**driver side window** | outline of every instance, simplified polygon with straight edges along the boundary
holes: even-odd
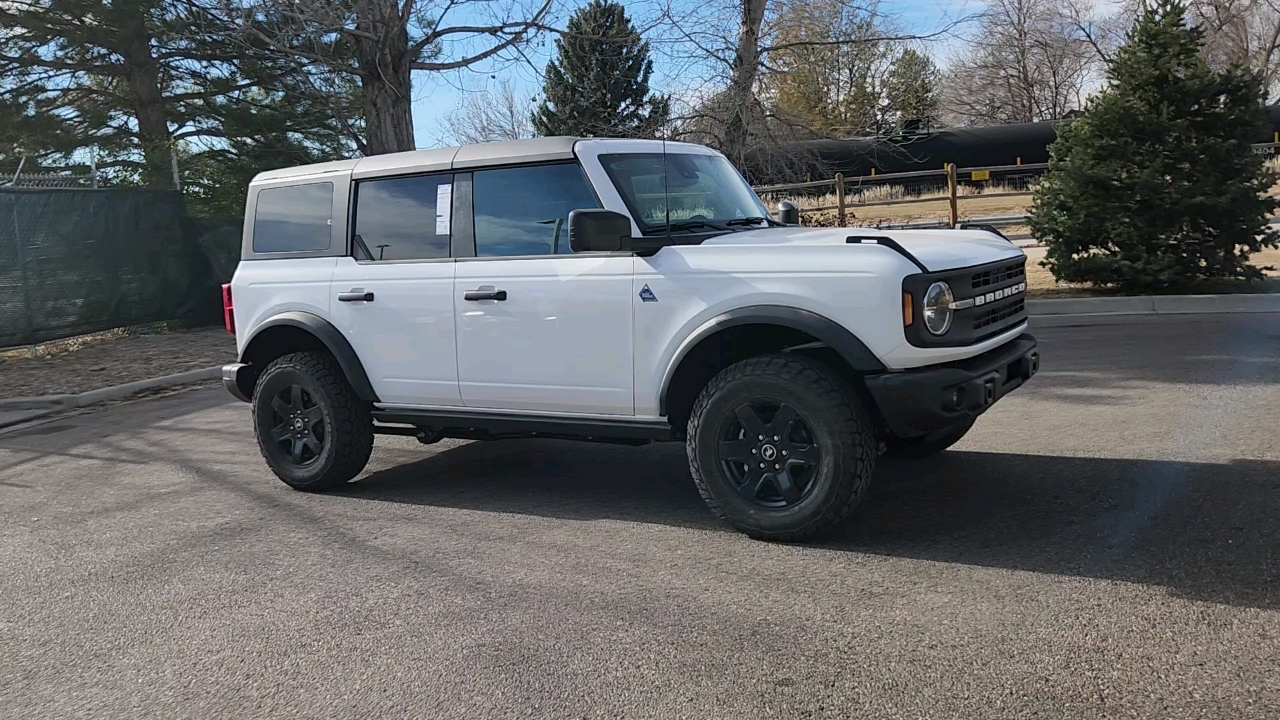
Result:
[[[482,257],[553,255],[570,253],[568,234],[568,215],[571,210],[597,208],[601,206],[577,163],[563,163],[552,165],[503,168],[474,172],[473,197],[476,255]]]

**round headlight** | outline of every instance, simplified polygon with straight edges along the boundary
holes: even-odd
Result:
[[[923,309],[924,323],[929,332],[935,335],[942,335],[948,331],[952,321],[953,312],[950,307],[953,297],[950,287],[944,282],[935,282],[927,290],[923,299]]]

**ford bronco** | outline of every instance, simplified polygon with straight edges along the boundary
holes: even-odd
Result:
[[[809,539],[842,523],[863,497],[880,455],[919,456],[940,452],[959,440],[982,413],[1037,372],[1040,355],[1027,329],[1025,253],[998,234],[983,230],[893,230],[802,227],[788,202],[776,220],[734,167],[718,152],[702,146],[662,141],[555,137],[376,156],[268,172],[254,178],[248,193],[241,263],[223,294],[228,329],[236,334],[239,359],[222,370],[230,393],[251,405],[256,439],[270,469],[294,489],[331,490],[355,478],[367,464],[376,433],[408,435],[428,444],[442,439],[565,438],[621,443],[684,441],[693,480],[714,513],[752,537],[781,540]]]

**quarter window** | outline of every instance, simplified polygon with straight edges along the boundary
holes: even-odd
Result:
[[[256,253],[302,252],[327,250],[331,245],[332,225],[333,183],[325,182],[263,189],[258,193],[254,216],[253,235],[253,248]]]
[[[385,179],[361,182],[356,186],[355,237],[354,255],[359,259],[386,260],[449,258],[449,244],[452,221],[452,174]]]
[[[600,204],[578,164],[565,164],[495,169],[474,172],[474,213],[477,256],[522,256],[570,253],[567,221],[570,210],[598,208]]]

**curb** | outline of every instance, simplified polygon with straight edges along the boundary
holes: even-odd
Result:
[[[216,366],[132,382],[116,386],[98,389],[76,394],[63,394],[35,397],[0,399],[0,429],[41,418],[49,415],[106,401],[122,399],[147,390],[188,384],[221,377],[221,366]]]
[[[1042,320],[1055,318],[1079,320],[1149,316],[1229,313],[1234,314],[1280,312],[1280,294],[1230,294],[1226,295],[1184,295],[1093,298],[1027,299],[1028,315]]]

